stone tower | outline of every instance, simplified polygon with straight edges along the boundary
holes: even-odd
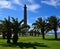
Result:
[[[27,8],[25,3],[24,8],[24,25],[27,25]]]

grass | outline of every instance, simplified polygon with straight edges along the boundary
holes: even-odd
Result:
[[[59,40],[54,40],[54,36],[50,35],[46,35],[46,39],[43,40],[41,36],[37,37],[28,36],[24,37],[19,37],[18,44],[17,45],[9,44],[6,43],[6,39],[2,39],[2,37],[0,37],[0,49],[60,49],[60,40],[58,39]],[[57,37],[60,38],[60,36]],[[11,40],[11,42],[12,42],[12,41]]]

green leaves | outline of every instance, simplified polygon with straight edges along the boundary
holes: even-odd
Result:
[[[45,24],[45,19],[44,21],[41,17],[37,19],[35,23],[31,24],[38,27],[36,28],[44,28],[46,23]]]
[[[59,22],[59,20],[56,16],[52,16],[48,18],[48,22],[49,22],[51,28],[54,29],[54,27],[57,31],[57,29],[59,25],[58,26]]]

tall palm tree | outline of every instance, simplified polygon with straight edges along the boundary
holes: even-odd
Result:
[[[10,43],[11,35],[11,28],[12,24],[11,26],[10,16],[9,15],[7,20],[6,18],[3,20],[1,20],[2,24],[2,31],[7,33],[7,43]]]
[[[12,24],[13,34],[13,43],[16,44],[18,40],[18,34],[21,30],[21,24],[23,21],[22,19],[19,23],[17,17],[16,19],[12,17],[12,22],[13,26]]]
[[[36,22],[31,25],[35,25],[39,30],[40,28],[43,39],[45,39],[45,32],[44,34],[45,28],[46,26],[44,25],[46,25],[45,20],[41,19],[43,18],[38,18]]]
[[[57,31],[59,24],[58,26],[59,22],[59,20],[56,16],[52,16],[48,18],[48,21],[50,25],[50,28],[54,30],[55,34],[55,39],[57,39]]]

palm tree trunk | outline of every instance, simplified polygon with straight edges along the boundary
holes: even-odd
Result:
[[[18,38],[18,34],[14,34],[13,37],[13,43],[16,44],[17,44]]]
[[[35,38],[36,36],[36,31],[34,34]]]
[[[11,37],[11,33],[10,30],[7,34],[7,43],[12,43],[10,41]]]
[[[38,37],[40,35],[38,32]]]
[[[43,39],[45,39],[44,32],[42,34]]]
[[[38,37],[40,34],[40,32],[38,32]]]
[[[2,38],[5,39],[5,32],[2,32]]]
[[[42,38],[45,39],[45,36],[43,28],[41,31],[42,33]]]
[[[10,40],[10,36],[7,35],[7,43],[11,43]]]
[[[55,32],[55,39],[57,40],[58,39],[57,36],[57,31],[53,31]]]

